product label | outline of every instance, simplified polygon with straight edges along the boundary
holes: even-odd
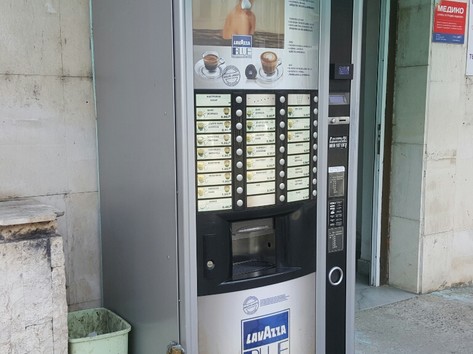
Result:
[[[246,125],[247,127],[247,131],[275,131],[275,120],[247,120]]]
[[[246,114],[247,118],[252,119],[256,119],[275,118],[276,116],[276,111],[275,107],[247,107],[246,112]]]
[[[302,118],[306,117],[310,117],[310,106],[296,106],[292,107],[288,107],[288,115],[290,118],[293,117],[298,117]]]

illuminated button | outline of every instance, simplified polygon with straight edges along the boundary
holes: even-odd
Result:
[[[237,175],[236,179],[238,179],[236,180],[240,182],[243,181],[243,175],[239,174],[240,175]]]
[[[313,156],[313,161],[316,162],[317,160],[317,156]]]
[[[242,207],[244,203],[243,200],[238,200],[237,202],[237,206],[240,207]]]
[[[318,103],[318,96],[314,96],[313,101],[315,102],[313,103]]]
[[[318,113],[318,109],[316,108],[314,108],[313,112],[316,116]]]
[[[238,161],[236,165],[238,169],[239,167],[239,169],[243,168],[243,162],[239,161]]]
[[[315,119],[313,123],[314,127],[317,127],[318,125],[318,121],[316,120]]]
[[[283,171],[282,170],[279,174],[280,177],[283,178],[285,177],[285,172]]]
[[[237,136],[236,139],[237,142],[240,143],[243,141],[243,137],[241,136]]]
[[[315,185],[317,184],[317,179],[313,179],[312,184]]]
[[[284,116],[286,113],[285,109],[281,109],[279,112],[281,116]]]
[[[315,140],[318,136],[318,133],[316,132],[315,133],[314,131],[313,136]]]
[[[279,99],[281,103],[285,103],[286,101],[286,100],[285,96],[281,96]]]
[[[236,115],[239,117],[241,117],[243,114],[242,110],[238,109],[236,112]]]
[[[243,189],[242,187],[238,187],[237,189],[237,193],[240,194],[242,194],[244,190]]]
[[[212,260],[208,260],[206,266],[207,264],[207,269],[209,270],[213,270],[215,268],[215,264]]]
[[[282,203],[283,202],[285,201],[285,196],[283,195],[281,195],[279,199]]]
[[[242,156],[243,154],[243,150],[242,149],[238,149],[237,148],[236,153],[238,156]]]
[[[314,166],[313,171],[314,174],[317,173],[317,167],[315,167]],[[237,166],[238,166],[238,165],[237,164]]]
[[[279,186],[280,189],[283,190],[285,189],[285,184],[283,183],[282,182]]]
[[[286,165],[285,164],[285,160],[284,159],[280,159],[279,164],[282,166]]]
[[[280,147],[279,151],[281,152],[279,153],[284,153],[285,152],[285,148],[283,145],[282,147]]]
[[[315,144],[313,146],[313,150],[317,150],[318,146],[319,145]]]
[[[284,129],[285,127],[285,122],[280,122],[279,127],[280,125],[280,128]]]
[[[315,189],[312,193],[312,194],[314,197],[317,196],[317,192]]]
[[[235,100],[237,104],[238,102],[238,104],[242,103],[243,100],[241,96],[237,96]]]
[[[286,137],[285,136],[284,134],[280,134],[279,138],[280,138],[281,141],[284,141]]]
[[[243,126],[242,123],[240,123],[240,122],[236,124],[236,129],[241,130]]]

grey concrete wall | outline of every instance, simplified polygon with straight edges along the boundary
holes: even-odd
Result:
[[[431,43],[426,110],[424,167],[423,194],[423,221],[421,231],[422,257],[421,261],[422,277],[420,281],[422,292],[428,292],[446,287],[473,282],[473,77],[465,77],[467,50],[466,45],[435,43]]]
[[[100,305],[101,299],[100,281],[99,212],[96,149],[96,130],[91,69],[89,22],[89,0],[46,0],[42,1],[0,1],[0,187],[0,200],[21,197],[33,197],[64,211],[65,215],[59,222],[59,233],[63,235],[66,258],[68,301],[73,309]]]
[[[435,2],[431,0],[405,1],[400,1],[398,25],[396,68],[392,166],[392,184],[390,212],[390,239],[389,280],[391,284],[410,291],[424,293],[460,284],[472,283],[473,277],[473,77],[465,77],[466,45],[431,43],[433,13]]]
[[[426,108],[426,102],[429,61],[432,5],[430,0],[404,0],[399,2],[398,30],[395,69],[395,88],[393,125],[392,168],[390,204],[389,282],[393,285],[414,292],[419,292],[420,258],[421,195],[423,171],[424,135]]]

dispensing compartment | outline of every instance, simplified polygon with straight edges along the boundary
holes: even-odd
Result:
[[[276,270],[276,238],[273,218],[235,222],[231,224],[232,242],[232,280],[246,279],[274,273]]]

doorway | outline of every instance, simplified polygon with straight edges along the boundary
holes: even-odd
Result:
[[[379,286],[387,280],[387,253],[381,251],[383,241],[381,229],[382,225],[381,221],[383,209],[383,188],[385,172],[384,157],[390,155],[384,150],[386,128],[391,126],[386,124],[386,106],[388,71],[388,57],[390,14],[390,0],[365,0],[364,9],[360,98],[360,117],[358,182],[357,221],[357,277],[372,286]]]

